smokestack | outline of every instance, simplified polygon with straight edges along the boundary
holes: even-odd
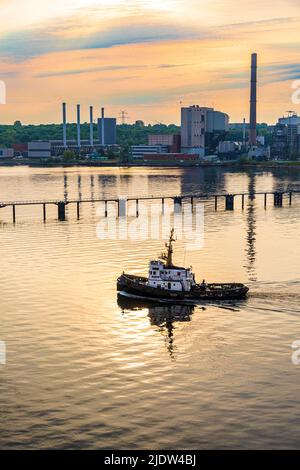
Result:
[[[93,139],[93,106],[90,106],[90,145],[92,148],[94,144]]]
[[[243,145],[245,149],[246,147],[246,120],[247,119],[243,118]]]
[[[63,121],[63,147],[66,148],[67,146],[67,136],[66,119],[66,104],[65,101],[62,105]]]
[[[77,107],[77,146],[80,147],[81,147],[81,131],[80,108],[80,104],[78,104]]]
[[[101,109],[101,145],[104,146],[105,144],[105,111],[103,107]]]
[[[255,52],[251,57],[251,86],[250,109],[250,128],[249,143],[252,147],[257,145],[257,55]]]

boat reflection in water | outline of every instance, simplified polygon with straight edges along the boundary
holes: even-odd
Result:
[[[174,304],[130,297],[118,294],[118,304],[123,312],[130,311],[135,311],[148,309],[148,315],[151,325],[157,326],[159,331],[164,335],[166,334],[166,343],[168,351],[172,359],[174,359],[174,352],[175,348],[174,341],[174,331],[178,322],[190,322],[195,309],[195,305],[181,304]],[[204,307],[199,307],[203,310],[207,309]]]

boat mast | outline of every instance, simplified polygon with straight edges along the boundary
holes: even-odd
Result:
[[[174,237],[174,235],[175,229],[173,228],[172,227],[169,239],[169,243],[166,243],[165,245],[168,250],[167,253],[163,253],[160,258],[166,261],[166,267],[168,268],[173,266],[172,256],[173,254],[173,242],[177,240]]]

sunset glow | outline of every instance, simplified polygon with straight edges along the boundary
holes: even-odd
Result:
[[[83,107],[105,105],[111,115],[117,115],[120,109],[127,109],[131,121],[142,119],[148,122],[161,121],[178,123],[180,103],[208,105],[229,113],[232,121],[239,121],[248,116],[249,92],[248,88],[250,53],[256,51],[259,56],[259,121],[273,122],[291,106],[291,89],[293,81],[300,76],[299,53],[299,31],[300,21],[298,0],[266,0],[263,5],[257,0],[250,2],[241,0],[239,10],[233,0],[100,0],[54,0],[50,3],[45,1],[29,0],[25,3],[18,0],[1,0],[2,27],[0,49],[2,66],[0,77],[7,85],[7,104],[1,107],[1,122],[10,124],[16,117],[25,123],[56,122],[60,121],[60,103],[63,99],[73,105],[80,101]]]

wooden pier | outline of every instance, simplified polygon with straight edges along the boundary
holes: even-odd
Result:
[[[214,201],[214,208],[216,212],[219,207],[219,200],[226,201],[224,206],[226,211],[233,211],[235,207],[235,202],[239,197],[241,200],[241,206],[244,211],[246,198],[253,200],[258,196],[263,196],[263,200],[264,208],[267,208],[268,197],[272,198],[274,207],[283,207],[285,199],[289,206],[292,206],[293,196],[300,195],[300,190],[283,190],[285,191],[265,192],[250,192],[230,194],[200,194],[202,193],[162,196],[142,196],[123,198],[99,199],[63,200],[21,201],[8,201],[0,202],[0,208],[12,207],[12,221],[16,224],[16,208],[23,206],[41,206],[43,221],[46,222],[47,216],[47,206],[53,205],[57,206],[57,219],[60,221],[66,221],[66,207],[70,205],[76,205],[77,219],[80,220],[80,210],[82,204],[104,203],[104,216],[108,218],[108,203],[116,203],[118,217],[125,217],[127,214],[127,203],[131,201],[135,201],[136,207],[136,217],[139,217],[139,201],[149,201],[154,200],[161,201],[162,213],[164,213],[165,199],[173,200],[175,213],[180,212],[184,201],[189,200],[193,207],[195,201]]]

